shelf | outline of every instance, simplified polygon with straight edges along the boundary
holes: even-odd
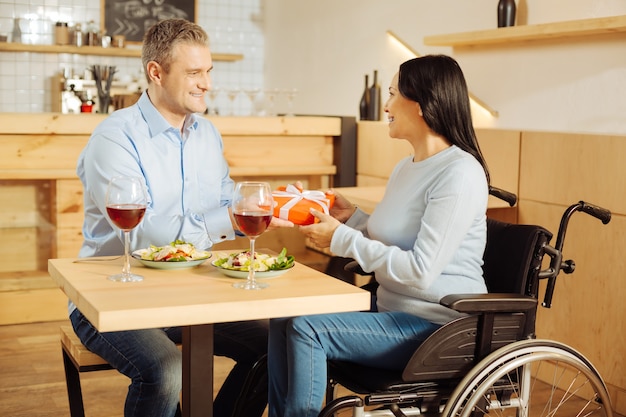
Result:
[[[463,47],[487,45],[516,42],[523,42],[560,39],[570,37],[576,37],[617,33],[626,33],[626,15],[618,16],[597,18],[542,24],[517,26],[452,34],[435,35],[424,37],[424,44],[430,46],[442,46]]]
[[[141,57],[141,50],[138,48],[118,48],[112,47],[106,48],[94,46],[84,46],[80,47],[63,45],[37,45],[10,43],[2,42],[0,45],[0,52],[32,52],[43,53],[93,55],[119,57]],[[215,61],[222,61],[231,62],[243,59],[243,54],[212,53],[212,59]]]

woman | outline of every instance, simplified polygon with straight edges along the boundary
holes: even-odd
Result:
[[[487,293],[482,274],[482,257],[486,242],[486,214],[488,195],[489,174],[472,126],[468,93],[463,74],[456,61],[446,56],[424,56],[403,63],[391,83],[385,109],[389,122],[389,133],[392,138],[407,140],[413,146],[414,154],[400,161],[392,173],[383,199],[369,217],[338,194],[330,216],[314,211],[321,223],[300,227],[301,231],[320,247],[329,247],[335,255],[353,258],[367,271],[374,271],[379,284],[375,312],[340,313],[271,320],[270,326],[269,355],[270,390],[269,397],[270,417],[293,416],[316,417],[322,406],[326,384],[326,360],[342,360],[389,369],[402,369],[415,349],[438,327],[458,317],[458,313],[438,304],[441,298],[450,293]]]

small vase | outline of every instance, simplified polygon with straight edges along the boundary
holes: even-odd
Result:
[[[381,91],[380,86],[378,83],[377,75],[377,70],[374,70],[373,82],[369,89],[370,99],[368,111],[368,120],[379,121],[381,117]]]
[[[14,18],[14,24],[12,34],[11,42],[16,43],[22,43],[22,33],[20,25],[20,18]]]
[[[516,7],[515,0],[499,0],[497,12],[498,20],[498,27],[509,27],[515,25]]]
[[[365,74],[365,85],[363,93],[359,104],[359,108],[360,120],[369,120],[369,114],[368,114],[370,102],[369,80],[369,76]]]

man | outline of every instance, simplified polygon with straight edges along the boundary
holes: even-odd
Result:
[[[85,213],[83,229],[84,242],[80,252],[81,257],[122,254],[123,246],[120,230],[112,225],[105,211],[105,194],[108,181],[114,175],[141,177],[148,192],[148,207],[142,222],[131,233],[132,248],[145,248],[151,244],[161,246],[180,238],[204,250],[223,240],[233,239],[235,234],[230,205],[233,183],[223,153],[223,144],[220,134],[208,120],[195,114],[206,111],[205,94],[211,87],[212,60],[207,35],[200,26],[182,19],[171,19],[158,22],[145,33],[142,52],[142,62],[149,85],[136,104],[115,112],[97,127],[79,158],[77,172],[83,184]],[[77,334],[85,345],[131,379],[124,410],[124,416],[174,416],[177,412],[182,380],[181,354],[174,344],[181,341],[181,328],[173,328],[99,333],[70,302],[70,318]],[[245,380],[254,363],[267,352],[267,322],[239,322],[214,325],[214,354],[232,358],[236,363],[216,397],[213,410],[216,417],[231,417]],[[246,416],[262,416],[266,403],[266,380],[261,376],[253,394],[246,394],[244,411]],[[273,219],[273,226],[291,226],[280,219]]]

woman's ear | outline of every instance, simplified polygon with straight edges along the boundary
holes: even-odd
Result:
[[[417,101],[415,104],[416,104],[419,116],[422,117],[423,117],[423,113],[420,105]]]

